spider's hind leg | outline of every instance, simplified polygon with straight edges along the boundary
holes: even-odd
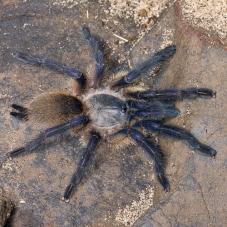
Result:
[[[12,158],[17,156],[25,152],[30,152],[34,150],[39,146],[48,138],[54,136],[54,135],[62,133],[67,130],[71,128],[81,126],[87,124],[89,120],[87,116],[82,115],[77,117],[76,117],[64,123],[47,129],[42,132],[35,138],[29,142],[25,144],[25,146],[15,149],[7,153],[6,156]]]
[[[11,111],[10,114],[11,115],[20,120],[28,120],[28,109],[20,105],[14,104],[12,104],[12,108],[16,110],[17,111]]]
[[[70,67],[66,65],[51,59],[44,57],[34,55],[30,55],[25,53],[15,51],[15,52],[12,53],[12,56],[21,62],[22,62],[25,64],[33,65],[39,67],[46,68],[50,70],[64,74],[76,80],[79,85],[81,88],[85,86],[86,80],[83,74],[76,68]]]

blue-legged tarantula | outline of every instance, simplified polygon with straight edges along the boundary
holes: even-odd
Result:
[[[148,132],[158,132],[167,136],[185,141],[194,149],[205,155],[213,157],[216,155],[216,151],[212,148],[200,142],[190,133],[185,130],[168,124],[162,124],[165,119],[176,117],[180,112],[175,106],[176,100],[189,99],[194,99],[198,97],[212,97],[216,94],[212,90],[205,88],[169,89],[163,90],[137,89],[133,84],[145,70],[153,68],[170,58],[176,51],[176,46],[172,45],[165,48],[156,53],[150,58],[142,64],[127,73],[113,77],[104,82],[104,64],[103,43],[96,37],[91,34],[89,28],[84,26],[82,30],[83,35],[90,45],[95,58],[94,75],[88,79],[78,69],[69,67],[65,65],[46,58],[28,55],[20,52],[15,52],[11,55],[23,63],[47,68],[54,71],[62,73],[74,79],[76,86],[75,90],[76,94],[72,95],[60,93],[53,93],[41,95],[33,100],[28,108],[15,104],[11,105],[15,110],[9,114],[21,120],[35,119],[44,122],[55,122],[56,126],[47,129],[41,132],[36,138],[29,142],[23,146],[6,154],[10,157],[14,157],[26,151],[31,151],[35,149],[49,137],[62,133],[67,130],[73,128],[83,135],[86,134],[88,138],[86,148],[79,163],[78,167],[65,191],[63,198],[65,201],[69,201],[70,196],[80,182],[88,165],[90,157],[96,148],[100,140],[105,140],[109,143],[114,145],[127,144],[136,144],[148,153],[154,161],[154,170],[159,181],[165,191],[169,191],[170,188],[168,180],[165,174],[165,164],[163,154],[159,146],[148,138]]]

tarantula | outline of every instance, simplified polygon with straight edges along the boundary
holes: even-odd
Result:
[[[35,149],[48,138],[72,128],[79,132],[83,135],[86,134],[88,139],[86,147],[78,166],[67,187],[63,196],[63,200],[68,201],[76,187],[80,182],[88,165],[90,157],[101,140],[109,142],[107,143],[121,145],[136,144],[148,153],[154,161],[154,170],[157,178],[165,191],[170,191],[169,181],[165,175],[165,167],[164,156],[160,147],[148,137],[148,132],[157,132],[161,134],[187,142],[193,149],[198,151],[202,154],[213,157],[216,155],[216,151],[212,148],[200,142],[190,133],[184,129],[171,125],[162,123],[164,120],[178,116],[180,111],[175,107],[176,100],[189,99],[194,99],[200,97],[213,97],[216,93],[207,88],[168,89],[164,90],[137,89],[133,84],[145,70],[153,68],[159,65],[164,61],[169,59],[176,51],[176,45],[171,45],[161,50],[136,68],[118,77],[112,77],[105,86],[104,83],[104,61],[103,44],[97,37],[92,35],[88,27],[84,26],[81,30],[84,37],[90,45],[92,51],[95,59],[94,76],[86,80],[85,75],[78,70],[49,59],[37,56],[33,56],[19,52],[13,52],[12,55],[18,60],[26,64],[42,67],[58,72],[62,73],[74,79],[77,86],[75,95],[71,95],[62,93],[54,93],[44,94],[34,99],[28,108],[15,104],[12,105],[13,111],[9,114],[21,120],[27,120],[31,118],[44,122],[55,122],[56,126],[47,129],[43,131],[36,137],[22,147],[11,151],[7,155],[12,158],[26,151],[29,152]],[[130,85],[133,89],[129,89]]]

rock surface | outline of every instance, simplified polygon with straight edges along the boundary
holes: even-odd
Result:
[[[97,7],[97,3],[92,1],[73,8],[64,8],[47,1],[26,1],[8,0],[0,10],[0,67],[0,112],[0,159],[3,160],[5,153],[29,140],[37,133],[39,126],[20,122],[9,116],[11,103],[27,104],[34,97],[42,93],[57,90],[71,92],[71,80],[61,75],[39,68],[18,64],[10,53],[15,50],[43,55],[77,67],[86,73],[86,67],[92,60],[89,48],[80,33],[80,25],[88,24],[92,31],[107,41],[108,51],[113,51],[111,58],[118,59],[126,65],[129,59],[131,65],[136,65],[160,48],[173,42],[177,44],[177,52],[173,59],[165,65],[159,75],[146,73],[143,79],[144,83],[148,83],[155,88],[178,87],[209,87],[217,91],[216,99],[179,102],[178,106],[182,112],[179,118],[171,121],[190,130],[199,138],[219,151],[215,160],[191,152],[189,148],[182,143],[160,136],[160,143],[167,156],[167,172],[171,185],[171,193],[163,193],[153,176],[152,163],[141,150],[133,147],[117,152],[112,151],[101,145],[92,161],[93,167],[68,204],[61,201],[62,194],[78,162],[83,147],[73,133],[67,133],[52,140],[33,153],[4,162],[0,170],[0,184],[18,207],[12,221],[12,226],[22,226],[26,223],[30,226],[126,226],[169,226],[225,226],[227,218],[226,152],[224,148],[227,136],[225,111],[227,107],[225,101],[227,84],[226,77],[226,52],[219,42],[215,42],[197,30],[189,26],[179,15],[179,8],[175,7],[165,11],[157,24],[140,40],[135,24],[128,19],[114,18],[119,24],[114,24],[101,8]],[[131,41],[122,42],[112,34],[117,34]]]
[[[7,222],[7,221],[9,218],[12,212],[14,207],[12,202],[11,202],[9,198],[6,197],[5,193],[1,188],[0,190],[0,227],[3,227]]]

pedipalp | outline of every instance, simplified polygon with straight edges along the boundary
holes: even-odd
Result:
[[[175,106],[175,104],[162,102],[154,100],[150,101],[144,101],[132,100],[128,100],[127,103],[128,109],[132,109],[135,111],[132,111],[131,116],[131,117],[135,117],[148,118],[159,120],[160,119],[168,118],[172,118],[177,116],[181,113],[180,112]]]

